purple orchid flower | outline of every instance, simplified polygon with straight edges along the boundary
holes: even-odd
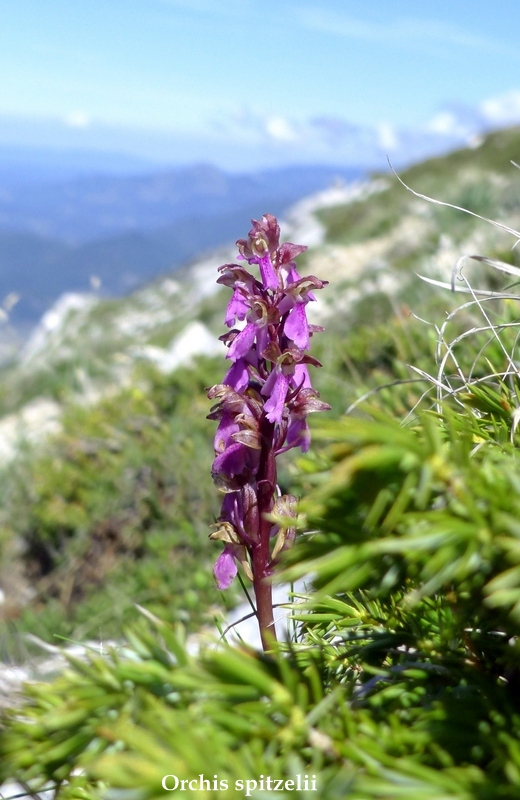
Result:
[[[215,454],[212,473],[216,485],[224,494],[220,518],[210,538],[222,541],[224,548],[215,565],[214,574],[220,589],[229,587],[240,566],[253,583],[263,645],[266,649],[275,637],[270,576],[280,552],[290,546],[296,534],[296,525],[273,525],[268,516],[285,508],[282,516],[296,517],[296,499],[282,494],[277,485],[276,456],[296,446],[307,452],[311,442],[307,414],[330,409],[312,388],[308,366],[322,366],[308,352],[312,335],[323,329],[308,322],[306,305],[316,299],[314,292],[327,284],[314,276],[300,277],[294,260],[308,248],[288,242],[280,244],[280,229],[275,216],[266,213],[260,221],[254,219],[247,239],[238,240],[239,259],[258,268],[259,279],[241,265],[225,264],[219,270],[218,283],[233,289],[226,312],[225,323],[231,330],[220,338],[228,347],[227,357],[232,363],[222,383],[208,389],[208,397],[216,402],[208,417],[219,422],[214,442]],[[238,322],[246,322],[241,330],[232,327]]]

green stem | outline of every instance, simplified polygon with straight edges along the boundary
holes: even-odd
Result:
[[[258,539],[252,547],[252,558],[253,586],[255,594],[258,620],[262,644],[264,651],[268,651],[277,640],[273,611],[272,596],[272,586],[270,578],[270,532],[272,524],[264,515],[272,511],[274,494],[277,481],[277,473],[274,448],[274,425],[264,418],[262,428],[262,442],[261,461],[257,479],[258,483],[258,502],[259,522]]]

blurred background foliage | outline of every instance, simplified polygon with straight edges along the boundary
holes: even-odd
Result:
[[[205,419],[209,407],[203,387],[219,379],[216,361],[202,358],[196,368],[180,369],[166,377],[152,368],[142,368],[129,388],[122,389],[93,406],[70,405],[66,410],[62,430],[36,458],[30,450],[6,474],[2,483],[2,537],[4,544],[3,571],[9,574],[13,540],[23,552],[25,587],[36,593],[31,603],[20,611],[17,607],[4,610],[10,630],[30,631],[51,642],[55,634],[80,639],[114,637],[137,602],[169,620],[182,620],[193,630],[219,598],[210,572],[212,552],[207,543],[208,524],[217,512],[217,498],[208,476],[211,466],[212,423]]]

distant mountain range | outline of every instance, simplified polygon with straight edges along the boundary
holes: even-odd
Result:
[[[7,190],[43,183],[53,183],[70,180],[95,174],[108,175],[123,175],[149,173],[157,169],[157,163],[147,159],[123,153],[79,148],[35,147],[0,143],[0,186],[3,193]]]
[[[89,173],[87,157],[38,159],[37,152],[27,161],[0,150],[0,299],[15,294],[21,297],[10,314],[14,327],[30,327],[63,291],[88,291],[95,285],[105,294],[122,294],[160,273],[174,269],[204,251],[235,239],[238,231],[247,230],[248,220],[268,211],[277,215],[302,197],[325,188],[335,182],[351,182],[362,177],[361,169],[340,167],[306,166],[268,170],[249,174],[229,174],[207,164],[143,172],[147,162],[125,163],[125,159],[92,158]]]
[[[302,196],[325,187],[337,179],[350,181],[361,175],[361,169],[316,166],[287,167],[248,174],[229,174],[207,163],[176,169],[164,169],[144,174],[101,174],[96,171],[67,180],[28,181],[5,188],[0,160],[0,228],[26,232],[76,245],[103,238],[158,228],[198,216],[219,216],[257,202],[291,203]]]

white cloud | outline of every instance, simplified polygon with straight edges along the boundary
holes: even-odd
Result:
[[[520,90],[512,90],[504,94],[488,99],[481,103],[479,108],[487,120],[494,125],[507,125],[520,121]]]
[[[265,123],[265,129],[271,138],[284,142],[291,142],[297,140],[298,136],[295,130],[289,121],[282,117],[278,116],[274,116],[267,119]]]
[[[489,98],[477,105],[469,105],[461,101],[454,101],[439,109],[431,118],[412,126],[400,126],[387,120],[381,120],[372,125],[357,125],[341,116],[315,116],[305,119],[273,113],[262,113],[244,106],[233,113],[227,113],[212,124],[212,133],[216,139],[236,148],[243,147],[262,154],[263,159],[275,159],[279,163],[314,163],[364,165],[374,168],[385,168],[387,155],[398,166],[442,153],[454,147],[473,146],[480,141],[479,137],[494,128],[520,122],[520,88],[498,96]]]
[[[382,122],[377,127],[377,131],[379,144],[382,149],[387,152],[396,150],[399,145],[399,139],[394,126],[387,122]]]
[[[66,116],[64,121],[67,126],[72,128],[83,129],[89,126],[91,121],[88,115],[84,111],[78,110],[70,113]]]
[[[434,116],[423,128],[428,132],[442,136],[457,136],[462,134],[467,130],[462,127],[460,121],[452,111],[441,111]]]

